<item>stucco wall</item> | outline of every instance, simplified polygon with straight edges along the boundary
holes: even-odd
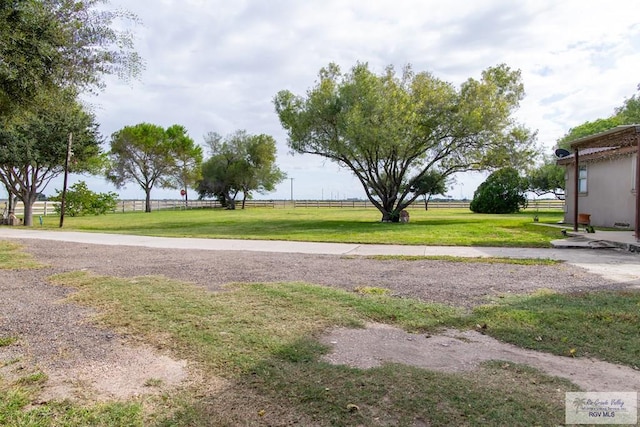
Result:
[[[618,223],[629,224],[632,228],[635,221],[635,191],[633,191],[634,170],[632,166],[635,159],[630,155],[609,160],[580,163],[587,166],[587,194],[579,194],[578,205],[578,213],[586,213],[591,215],[591,224],[597,226],[611,227]],[[574,164],[566,167],[568,178],[567,182],[565,223],[573,223],[574,190]]]

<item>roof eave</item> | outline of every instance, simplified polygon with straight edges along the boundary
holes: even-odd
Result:
[[[570,147],[575,150],[594,147],[615,145],[620,146],[629,145],[630,141],[624,138],[620,139],[618,137],[628,133],[631,137],[640,134],[640,125],[636,124],[631,125],[622,125],[597,134],[587,136],[571,142]]]

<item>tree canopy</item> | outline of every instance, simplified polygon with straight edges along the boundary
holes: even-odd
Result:
[[[556,159],[547,155],[541,165],[528,171],[527,178],[527,182],[528,190],[539,196],[547,194],[552,194],[558,199],[564,200],[565,194],[565,168],[556,164]]]
[[[497,214],[514,213],[527,206],[527,200],[525,193],[527,187],[526,180],[521,177],[516,169],[511,167],[505,167],[494,172],[475,190],[473,199],[470,204],[470,209],[476,213],[486,213]]]
[[[23,201],[25,209],[24,218],[24,225],[32,225],[32,205],[51,180],[62,173],[67,155],[67,145],[71,133],[72,136],[72,163],[69,170],[76,172],[90,171],[93,165],[92,161],[100,153],[100,140],[94,116],[85,110],[83,106],[76,101],[73,91],[54,90],[46,93],[40,92],[36,101],[28,108],[22,108],[5,118],[0,126],[0,180],[11,193]]]
[[[131,13],[119,11],[111,11],[105,8],[106,0],[0,0],[0,116],[5,114],[11,109],[32,101],[37,92],[54,88],[74,88],[79,91],[101,88],[103,74],[114,74],[125,77],[138,75],[142,67],[142,61],[133,49],[132,34],[127,31],[119,31],[114,24],[116,20],[136,21],[136,17]]]
[[[524,94],[520,72],[503,65],[486,69],[479,80],[470,78],[458,89],[426,72],[415,73],[407,66],[399,76],[391,66],[381,75],[374,74],[367,65],[359,63],[348,73],[342,73],[337,65],[331,64],[320,71],[318,83],[303,96],[297,96],[287,90],[280,91],[274,99],[275,109],[283,126],[288,133],[288,145],[294,152],[315,154],[329,159],[350,170],[359,179],[369,199],[382,212],[382,221],[397,221],[400,211],[422,194],[415,191],[422,177],[431,170],[436,170],[445,178],[457,172],[494,169],[506,164],[525,165],[534,154],[534,135],[511,118]]]
[[[443,177],[441,173],[436,170],[429,170],[413,183],[414,188],[410,189],[414,194],[423,195],[425,206],[425,210],[428,210],[428,204],[432,196],[437,195],[443,195],[447,192],[449,184],[447,177]]]
[[[621,106],[616,108],[610,117],[603,118],[599,118],[592,121],[588,121],[572,128],[562,137],[557,142],[558,148],[570,149],[570,143],[577,139],[599,133],[621,125],[640,124],[640,85],[638,85],[638,92],[623,102]]]
[[[183,170],[179,166],[194,163],[196,159],[188,159],[189,151],[195,156],[202,151],[194,150],[183,151],[184,147],[190,146],[189,139],[183,127],[175,125],[166,130],[160,126],[147,123],[142,123],[134,126],[127,126],[112,135],[110,145],[111,149],[108,155],[110,162],[106,175],[108,180],[120,188],[129,182],[135,182],[142,188],[145,193],[146,206],[144,211],[151,212],[151,192],[155,185],[167,188],[175,188],[176,182]],[[182,160],[178,161],[179,155],[182,156]]]
[[[252,135],[243,130],[239,130],[225,138],[215,132],[211,132],[205,136],[205,142],[209,147],[211,156],[202,166],[202,179],[197,187],[200,197],[216,197],[226,208],[235,209],[235,201],[238,194],[243,192],[242,208],[244,208],[246,199],[251,197],[251,192],[265,193],[274,190],[276,185],[284,179],[286,175],[275,165],[276,155],[276,142],[272,137],[264,134]]]
[[[570,150],[570,143],[581,138],[602,132],[615,127],[624,123],[621,117],[617,116],[612,116],[604,119],[597,119],[593,121],[588,121],[582,124],[572,128],[562,137],[557,142],[557,147]]]
[[[73,217],[89,215],[103,215],[109,212],[113,212],[117,206],[118,194],[114,192],[102,193],[96,193],[90,190],[84,181],[79,181],[71,186],[65,194],[65,214]],[[56,190],[58,193],[50,198],[51,201],[62,202],[62,191]],[[60,214],[62,205],[58,203],[55,207],[56,212]]]
[[[169,188],[177,188],[184,191],[185,205],[188,205],[188,191],[189,187],[194,187],[201,178],[201,170],[203,159],[203,154],[202,147],[196,144],[192,138],[188,136],[186,128],[180,125],[173,125],[166,130],[166,134],[171,144],[175,163],[166,183]]]

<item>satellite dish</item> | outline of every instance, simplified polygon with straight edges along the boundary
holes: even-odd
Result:
[[[570,153],[568,150],[561,148],[559,148],[555,150],[555,155],[559,158],[563,158],[570,155]]]

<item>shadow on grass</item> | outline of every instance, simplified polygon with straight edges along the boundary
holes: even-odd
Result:
[[[305,425],[357,425],[378,426],[389,425],[406,426],[497,425],[526,426],[537,425],[542,418],[550,425],[560,425],[564,419],[564,392],[578,389],[566,381],[546,376],[530,368],[505,362],[489,362],[471,374],[445,374],[398,364],[386,364],[381,367],[365,370],[328,364],[319,358],[327,349],[312,338],[304,338],[277,351],[272,358],[259,363],[249,372],[235,380],[231,387],[197,401],[177,414],[167,425]]]

